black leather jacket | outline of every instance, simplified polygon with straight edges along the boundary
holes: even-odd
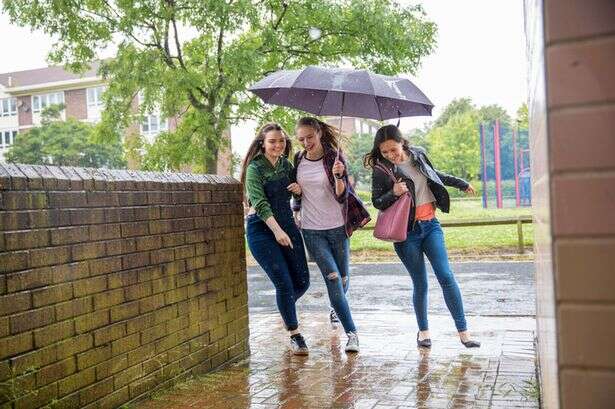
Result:
[[[462,179],[437,171],[433,166],[427,157],[426,152],[422,147],[411,147],[407,152],[418,170],[427,178],[428,185],[436,200],[436,207],[447,214],[450,209],[450,198],[445,186],[452,186],[464,191],[468,188],[469,183]],[[397,199],[393,191],[393,182],[389,175],[375,167],[372,174],[372,203],[374,207],[380,210],[384,210],[393,204]],[[397,181],[400,178],[405,181],[411,195],[414,203],[416,198],[414,184],[411,178],[404,173],[394,164],[388,160],[379,162],[393,172]],[[410,226],[414,220],[415,207],[412,206],[409,222]]]

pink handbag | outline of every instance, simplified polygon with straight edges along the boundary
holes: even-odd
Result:
[[[389,207],[383,211],[379,211],[373,235],[376,238],[384,241],[399,242],[405,241],[407,237],[407,232],[409,215],[412,204],[412,196],[408,193],[402,195]],[[384,171],[395,183],[396,181],[392,171],[381,165],[376,165],[376,167]]]

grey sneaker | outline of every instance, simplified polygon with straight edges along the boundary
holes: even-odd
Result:
[[[329,315],[329,318],[332,329],[338,329],[341,323],[336,313],[332,308]]]
[[[291,336],[290,344],[294,355],[300,355],[305,356],[309,354],[309,351],[306,343],[302,335],[300,334],[296,334]]]
[[[348,340],[345,349],[346,352],[350,352],[355,353],[359,352],[359,342],[357,334],[353,332],[349,332],[348,334],[347,332]]]

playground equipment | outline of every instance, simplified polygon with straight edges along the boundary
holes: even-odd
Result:
[[[480,124],[481,166],[482,192],[483,208],[497,208],[531,206],[531,189],[529,151],[529,136],[527,130],[520,130],[516,127],[502,125],[498,119],[489,123]]]

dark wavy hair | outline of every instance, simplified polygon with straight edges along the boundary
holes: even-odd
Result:
[[[286,145],[283,156],[289,157],[291,150],[291,141],[285,130],[277,123],[267,123],[260,128],[255,138],[251,144],[245,157],[242,163],[241,174],[240,178],[242,185],[245,185],[246,171],[252,159],[260,153],[264,153],[264,142],[266,134],[271,131],[280,131],[284,136],[286,141]]]
[[[385,125],[378,129],[375,136],[373,146],[371,151],[364,155],[363,164],[366,168],[373,168],[379,162],[385,160],[380,151],[380,145],[387,140],[394,140],[395,142],[402,143],[404,150],[408,153],[410,153],[410,144],[402,135],[398,127],[394,125]]]
[[[341,133],[339,129],[320,120],[316,118],[312,117],[303,117],[296,123],[296,128],[307,126],[312,127],[315,131],[319,131],[321,135],[320,141],[323,146],[327,146],[332,149],[338,149],[341,144]]]

